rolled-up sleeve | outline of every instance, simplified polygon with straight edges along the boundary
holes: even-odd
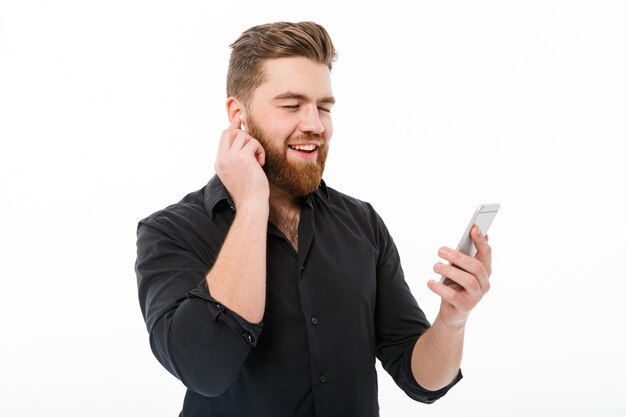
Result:
[[[377,356],[385,369],[391,376],[395,382],[410,398],[423,403],[432,403],[447,393],[462,377],[460,370],[456,377],[448,386],[436,391],[430,391],[420,386],[414,378],[411,367],[411,359],[414,346],[421,335],[429,328],[430,324],[412,294],[405,280],[401,265],[399,253],[388,231],[381,218],[375,213],[375,220],[379,254],[377,265],[377,288],[375,322],[376,328],[376,346]]]
[[[238,376],[242,364],[255,346],[262,329],[262,324],[252,324],[222,305],[210,295],[205,277],[217,255],[203,256],[186,247],[184,239],[174,230],[154,218],[148,218],[139,223],[137,230],[137,258],[135,266],[140,304],[149,334],[151,349],[158,360],[167,370],[184,383],[188,389],[208,397],[217,396],[224,392]]]

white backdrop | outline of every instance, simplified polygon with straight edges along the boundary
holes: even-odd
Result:
[[[153,358],[138,304],[134,271],[136,221],[203,186],[212,175],[217,141],[226,124],[225,77],[230,42],[251,25],[281,20],[314,20],[327,27],[340,53],[333,74],[335,132],[325,176],[328,185],[372,203],[385,220],[399,247],[408,283],[431,321],[436,315],[439,299],[425,287],[441,245],[455,245],[477,203],[498,201],[503,206],[489,233],[494,251],[493,288],[469,319],[463,369],[466,378],[437,404],[427,406],[410,401],[379,367],[380,416],[626,416],[624,319],[626,310],[624,165],[626,132],[626,4],[619,1],[478,1],[362,2],[344,5],[337,1],[67,1],[0,0],[0,146],[1,273],[0,416],[178,416],[185,388]]]

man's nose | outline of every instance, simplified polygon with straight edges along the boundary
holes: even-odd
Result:
[[[315,106],[307,106],[306,110],[303,113],[303,117],[300,123],[300,130],[304,132],[315,134],[321,134],[324,132],[325,128],[320,118],[319,112],[320,110]]]

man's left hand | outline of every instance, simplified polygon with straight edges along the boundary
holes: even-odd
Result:
[[[478,226],[474,226],[471,231],[471,237],[477,249],[477,255],[473,258],[458,251],[447,247],[442,247],[439,251],[439,256],[443,259],[449,261],[448,265],[439,262],[434,265],[433,270],[448,279],[443,283],[433,280],[428,281],[428,287],[442,298],[438,320],[451,327],[463,327],[471,311],[489,290],[490,286],[489,278],[491,274],[491,248],[488,243],[488,237],[482,234]]]

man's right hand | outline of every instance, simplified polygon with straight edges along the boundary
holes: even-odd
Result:
[[[248,203],[262,202],[267,203],[269,199],[269,184],[265,173],[262,168],[265,163],[265,152],[261,144],[241,128],[241,120],[239,116],[235,116],[228,127],[222,134],[215,164],[215,171],[233,199],[237,208]]]

